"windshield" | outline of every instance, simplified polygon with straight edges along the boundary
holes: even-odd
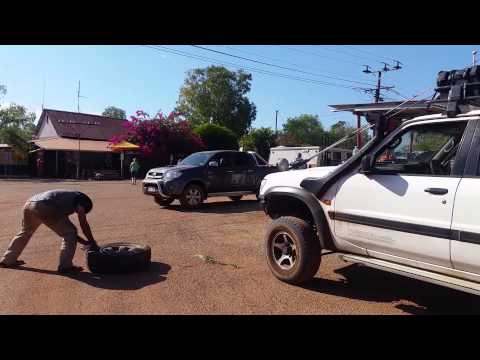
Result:
[[[211,154],[205,153],[194,153],[184,159],[180,162],[180,165],[201,166],[205,165],[208,160],[211,156]]]

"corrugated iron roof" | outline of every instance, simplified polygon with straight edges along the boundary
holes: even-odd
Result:
[[[97,115],[64,111],[49,109],[44,109],[41,116],[36,130],[40,129],[42,123],[47,118],[51,122],[59,137],[70,138],[76,138],[94,140],[100,140],[109,141],[112,137],[125,134],[126,130],[123,125],[127,121]]]

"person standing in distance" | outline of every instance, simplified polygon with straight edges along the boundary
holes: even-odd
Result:
[[[137,174],[140,169],[140,165],[137,161],[136,158],[133,158],[132,162],[130,163],[130,167],[131,179],[132,185],[134,185],[136,184],[136,180]]]

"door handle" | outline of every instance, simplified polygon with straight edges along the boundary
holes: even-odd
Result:
[[[434,195],[444,195],[448,193],[448,189],[442,188],[427,188],[423,191],[430,193]]]

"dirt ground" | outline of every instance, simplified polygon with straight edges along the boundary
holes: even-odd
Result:
[[[140,182],[135,187],[126,181],[91,182],[26,180],[0,180],[0,249],[2,253],[20,226],[22,205],[33,194],[51,189],[73,189],[83,191],[94,200],[94,207],[89,218],[95,238],[101,244],[117,241],[129,241],[151,245],[153,263],[149,272],[127,275],[96,276],[87,271],[68,277],[55,273],[61,239],[44,226],[40,227],[20,258],[27,264],[19,269],[0,269],[0,314],[430,314],[434,313],[447,314],[480,313],[480,298],[452,290],[386,273],[341,262],[335,255],[323,256],[319,272],[312,283],[302,288],[284,284],[273,277],[267,267],[263,252],[263,236],[268,220],[253,197],[246,197],[239,203],[233,203],[227,198],[212,198],[198,211],[182,211],[177,201],[167,208],[159,207],[152,198],[142,194]],[[221,262],[239,266],[206,263],[195,255],[210,256]],[[84,252],[78,248],[75,258],[75,264],[85,266]],[[74,223],[78,225],[77,217],[71,216]]]

